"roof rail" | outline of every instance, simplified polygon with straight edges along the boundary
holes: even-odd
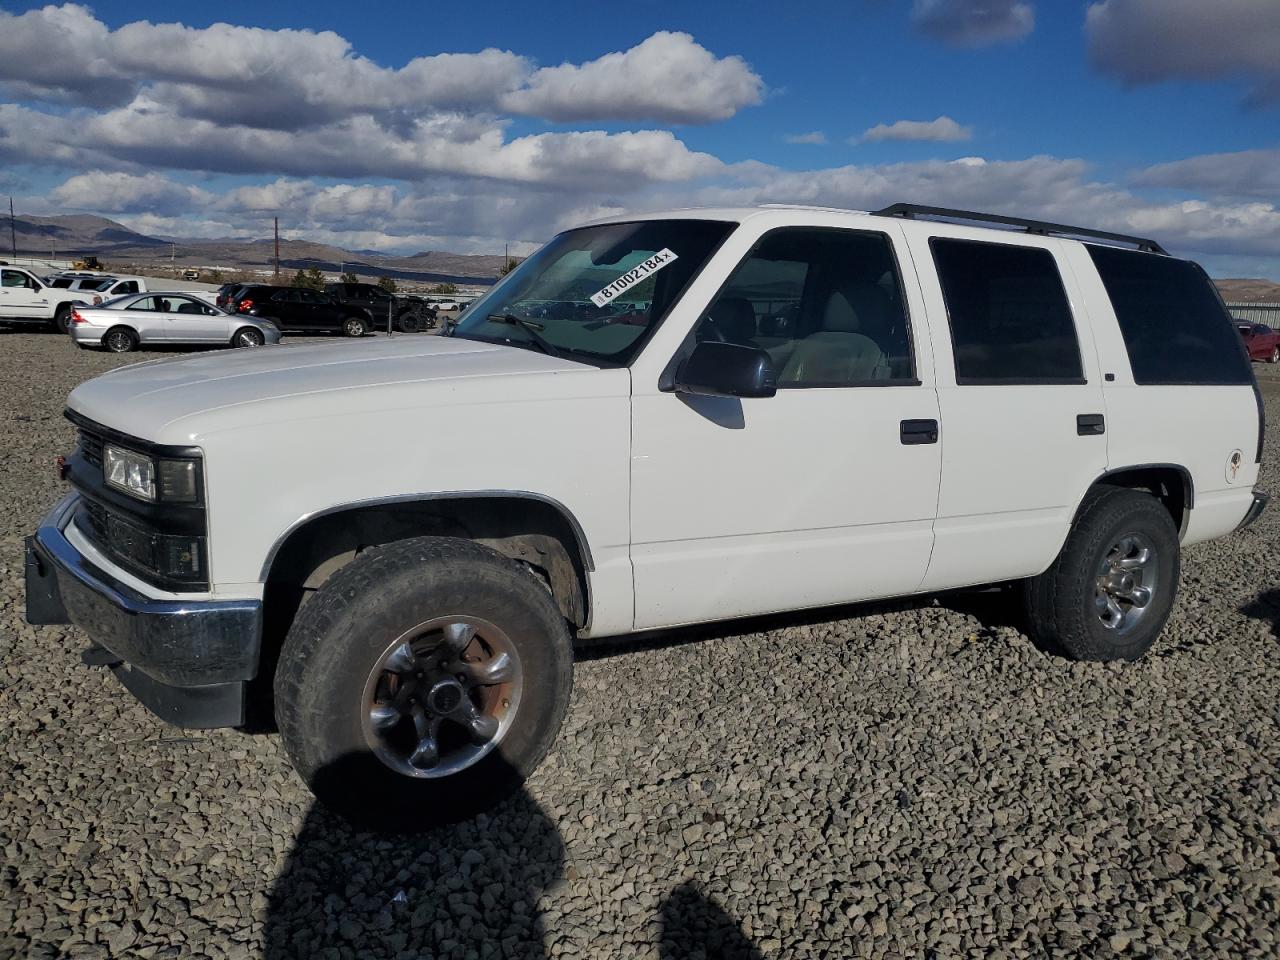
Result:
[[[955,209],[904,203],[897,203],[873,212],[874,215],[910,219],[920,217],[988,223],[1020,228],[1029,234],[1103,240],[1118,244],[1131,244],[1141,251],[1167,255],[1167,251],[1155,240],[1133,236],[1020,218]]]

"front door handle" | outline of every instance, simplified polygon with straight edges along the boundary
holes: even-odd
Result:
[[[937,443],[939,434],[938,421],[933,419],[907,419],[900,422],[900,442],[905,445],[930,444]]]
[[[1078,436],[1090,436],[1101,435],[1105,433],[1105,420],[1103,414],[1079,414],[1076,419]]]

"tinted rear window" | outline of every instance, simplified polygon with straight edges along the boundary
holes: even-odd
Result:
[[[931,245],[945,299],[951,331],[958,384],[1083,383],[1081,356],[1072,314],[1053,254],[1042,248],[985,242],[932,238]]]
[[[1194,263],[1152,254],[1093,246],[1088,247],[1112,303],[1126,346],[1136,384],[1249,384],[1253,377],[1231,319],[1204,272]]]

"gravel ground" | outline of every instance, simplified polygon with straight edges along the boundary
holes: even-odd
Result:
[[[80,380],[126,361],[73,350],[58,336],[1,333],[0,441],[0,957],[351,957],[630,956],[945,957],[1276,956],[1280,951],[1280,738],[1277,724],[1280,516],[1274,509],[1246,533],[1186,551],[1182,592],[1166,635],[1141,664],[1072,664],[1033,647],[1000,595],[966,594],[729,626],[643,643],[580,651],[572,713],[554,752],[520,796],[479,821],[404,840],[355,833],[311,803],[274,736],[174,730],[149,716],[103,672],[79,664],[84,638],[76,629],[27,627],[22,619],[21,540],[58,496],[50,458],[72,446],[72,431],[60,415],[64,394]],[[1260,366],[1271,422],[1280,424],[1280,381]],[[1280,488],[1272,465],[1263,484]]]

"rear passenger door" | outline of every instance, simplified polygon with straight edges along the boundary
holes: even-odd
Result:
[[[1016,235],[993,243],[990,234],[935,224],[906,224],[913,257],[923,288],[935,348],[943,465],[933,553],[922,588],[931,590],[997,581],[1041,572],[1056,557],[1081,496],[1107,465],[1107,442],[1101,378],[1087,317],[1072,306],[1079,301],[1071,274],[1061,260],[1062,241]]]

